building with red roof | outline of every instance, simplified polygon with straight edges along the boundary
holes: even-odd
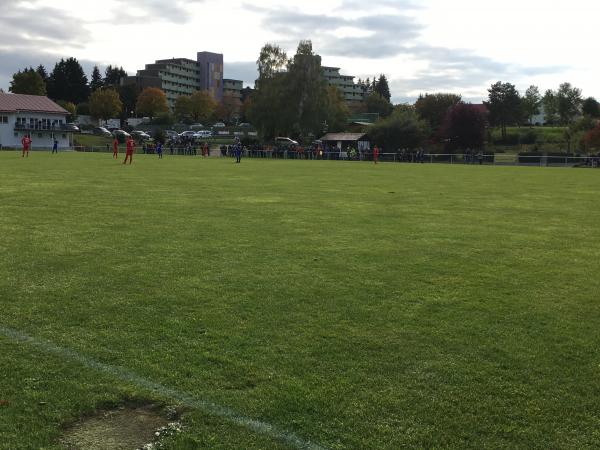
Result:
[[[30,135],[32,142],[32,148],[51,148],[55,139],[57,140],[60,148],[70,147],[71,132],[66,124],[69,112],[45,96],[41,96],[5,93],[0,93],[0,144],[1,148],[12,147],[20,148],[22,138],[26,135]]]

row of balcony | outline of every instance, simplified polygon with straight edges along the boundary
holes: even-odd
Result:
[[[68,124],[44,125],[40,123],[36,123],[32,124],[28,123],[22,124],[24,123],[18,123],[14,126],[15,131],[73,131],[73,126]]]

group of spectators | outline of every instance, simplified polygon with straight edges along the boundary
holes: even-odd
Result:
[[[171,141],[167,146],[170,155],[174,155],[195,156],[200,155],[204,157],[209,157],[211,154],[210,146],[207,142],[196,144],[192,142],[188,142],[184,145],[176,145]]]
[[[588,157],[585,165],[592,168],[599,168],[600,166],[600,151],[598,154],[594,155]]]
[[[374,156],[374,149],[366,148],[359,150],[351,145],[342,149],[317,141],[307,146],[297,145],[270,145],[250,144],[244,145],[237,139],[233,145],[220,145],[219,150],[222,157],[236,158],[239,163],[241,156],[253,158],[322,160],[371,161],[378,158]],[[164,148],[171,155],[183,155],[194,156],[201,155],[205,157],[211,156],[211,146],[206,142],[197,143],[192,137],[181,136],[173,140],[168,140]],[[410,149],[402,148],[393,153],[384,153],[383,149],[379,150],[377,156],[383,160],[391,154],[394,161],[410,163],[423,163],[429,160],[429,156],[423,148]],[[487,156],[480,150],[466,149],[462,154],[462,163],[483,165]],[[600,167],[600,153],[581,160],[580,166],[596,168]],[[141,147],[143,154],[155,154],[157,146],[155,143],[143,143]],[[432,162],[439,162],[441,157],[450,155],[434,155]]]

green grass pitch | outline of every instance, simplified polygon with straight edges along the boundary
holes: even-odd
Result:
[[[600,444],[600,171],[576,169],[383,164],[245,159],[240,166],[230,160],[136,155],[131,167],[112,160],[110,154],[34,153],[26,160],[14,152],[1,152],[0,169],[0,449],[56,449],[64,427],[97,409],[133,400],[177,403],[169,393],[175,391],[275,427],[273,432],[262,433],[243,422],[201,408],[187,407],[183,419],[185,431],[168,444],[174,449],[266,449],[295,447],[276,433],[291,433],[302,441],[330,449],[465,448],[597,448]],[[76,359],[75,354],[140,377],[129,381]],[[139,378],[170,389],[164,396],[139,384]],[[37,340],[24,343],[6,330],[15,330]],[[64,354],[48,351],[49,344],[65,349]]]

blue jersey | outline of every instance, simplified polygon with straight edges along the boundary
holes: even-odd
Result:
[[[158,154],[162,153],[162,144],[159,143],[156,148],[156,150]]]

